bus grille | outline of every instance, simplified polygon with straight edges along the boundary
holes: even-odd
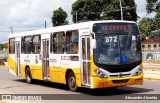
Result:
[[[113,80],[111,81],[115,84],[123,83],[126,83],[130,80],[128,79],[125,79],[121,80]]]
[[[123,74],[120,76],[124,77],[132,75],[129,73],[127,74]],[[115,77],[115,78],[119,77],[118,73],[117,75],[111,75],[113,74],[109,75],[109,77]]]
[[[110,72],[111,73],[126,72],[132,71],[131,70],[135,67],[125,67],[123,68],[121,67],[117,68],[103,68],[106,70]]]
[[[128,72],[135,68],[137,65],[135,66],[136,65],[132,65],[130,66],[121,66],[115,67],[117,66],[113,67],[115,66],[111,67],[106,67],[108,66],[104,67],[102,68],[104,69],[111,73],[115,73],[124,72]]]

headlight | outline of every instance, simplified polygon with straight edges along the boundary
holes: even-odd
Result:
[[[101,78],[107,78],[108,77],[102,70],[98,69],[94,70],[97,75]]]
[[[141,74],[142,72],[142,68],[140,67],[138,67],[133,74],[133,76],[137,76]]]

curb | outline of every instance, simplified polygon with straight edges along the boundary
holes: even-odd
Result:
[[[151,69],[147,69],[147,71],[145,68],[143,72],[144,74],[143,78],[149,80],[160,80],[160,70]]]
[[[146,68],[142,70],[149,71],[153,71],[160,72],[160,69],[155,69],[147,68],[149,69]]]
[[[147,77],[142,78],[146,80],[160,80],[160,78]]]

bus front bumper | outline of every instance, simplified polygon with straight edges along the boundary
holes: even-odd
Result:
[[[123,77],[119,78],[103,78],[95,77],[91,77],[91,88],[102,88],[117,87],[131,85],[142,85],[143,83],[143,74],[142,74],[138,76]]]

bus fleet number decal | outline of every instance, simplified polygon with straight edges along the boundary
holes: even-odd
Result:
[[[107,42],[117,42],[117,36],[108,36],[110,37],[106,37],[105,40]]]
[[[107,82],[99,82],[99,87],[107,87]]]

